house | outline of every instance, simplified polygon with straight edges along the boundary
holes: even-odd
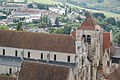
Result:
[[[28,23],[33,21],[34,20],[39,20],[41,16],[41,14],[39,10],[29,9],[25,9],[23,10],[19,10],[13,11],[11,15],[10,14],[10,18],[15,19],[21,20],[24,19],[22,20]]]
[[[107,49],[106,50],[103,57],[103,70],[105,74],[110,74],[112,72],[119,66],[120,57],[119,53],[120,55],[120,47],[111,47]]]
[[[10,12],[13,11],[24,9],[28,8],[27,7],[22,5],[10,4],[1,4],[0,7],[0,11]]]
[[[74,77],[73,73],[72,72],[72,68],[69,66],[64,66],[49,64],[47,64],[39,62],[26,62],[26,61],[22,63],[22,65],[19,75],[18,80],[75,80]]]

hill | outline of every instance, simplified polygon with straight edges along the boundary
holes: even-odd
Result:
[[[64,2],[62,1],[75,5],[80,6],[86,8],[97,10],[102,10],[111,12],[120,14],[120,0],[58,0],[56,1],[60,1]]]
[[[38,3],[43,3],[43,4],[62,4],[64,2],[66,3],[66,5],[72,6],[71,7],[76,7],[76,8],[84,9],[92,12],[100,12],[100,13],[104,13],[107,17],[115,17],[115,18],[120,18],[120,14],[116,14],[116,13],[110,12],[105,10],[103,11],[103,10],[94,10],[94,9],[91,9],[86,7],[84,7],[77,4],[77,5],[74,3],[74,4],[73,3],[70,3],[70,1],[81,2],[82,5],[82,2],[86,3],[90,5],[91,4],[91,6],[94,5],[94,3],[96,3],[96,0],[28,0],[29,2],[38,2]],[[106,1],[109,1],[107,0],[105,1],[104,4],[107,4],[107,2]],[[104,5],[102,3],[99,4]],[[116,0],[113,0],[113,1],[116,1]],[[117,3],[117,2],[114,2],[114,3]],[[118,7],[120,7],[118,6]],[[108,2],[109,3],[109,2]]]

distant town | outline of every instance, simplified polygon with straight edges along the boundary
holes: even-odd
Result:
[[[34,2],[34,1],[30,2],[26,0],[0,0],[0,80],[120,80],[119,73],[120,75],[120,67],[119,63],[120,59],[120,18],[108,17],[102,13],[96,13],[84,9],[80,9],[76,7],[73,7],[65,3],[59,4],[46,4]]]

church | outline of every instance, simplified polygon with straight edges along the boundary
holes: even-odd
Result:
[[[35,69],[35,72],[38,68],[39,65],[42,68],[41,65],[45,66],[45,69],[51,68],[50,71],[52,71],[54,75],[56,70],[51,67],[59,68],[64,71],[64,68],[66,71],[64,77],[64,79],[58,79],[61,80],[97,80],[97,75],[98,67],[102,64],[101,60],[104,52],[104,49],[111,46],[112,40],[112,32],[107,32],[111,35],[108,35],[108,36],[110,40],[106,43],[104,43],[104,35],[105,33],[102,28],[98,25],[96,21],[92,16],[93,15],[89,14],[81,25],[80,28],[75,31],[71,31],[71,35],[57,34],[40,33],[32,32],[18,31],[0,30],[0,74],[12,74],[20,71],[20,75],[16,78],[18,78],[18,80],[30,80],[28,77],[28,79],[21,76],[30,75],[31,73],[29,72],[24,74],[24,69],[31,70],[33,67],[33,75]],[[35,66],[26,68],[27,63],[29,65],[27,66],[34,64]],[[52,77],[54,76],[50,76],[50,80],[57,80]],[[37,80],[41,79],[39,78],[41,77],[36,77]],[[42,73],[36,72],[40,75]],[[49,75],[53,74],[48,72]],[[49,80],[47,79],[43,78],[45,79],[43,80]],[[47,73],[43,73],[46,75]],[[65,77],[68,76],[69,74],[69,77]],[[44,72],[44,68],[43,70],[43,72]],[[28,62],[31,61],[30,63]]]

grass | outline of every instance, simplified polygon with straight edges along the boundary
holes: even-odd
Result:
[[[29,0],[27,1],[34,2],[35,2],[47,4],[60,4],[62,3],[57,1],[51,0]]]
[[[82,7],[77,6],[67,3],[66,4],[72,7],[77,7],[75,8],[83,9],[87,10],[91,12],[96,12],[103,13],[108,17],[120,18],[120,14],[118,14],[106,11],[93,10],[84,8]],[[27,0],[29,1],[41,3],[48,4],[62,4],[62,2],[60,2],[53,0]]]

